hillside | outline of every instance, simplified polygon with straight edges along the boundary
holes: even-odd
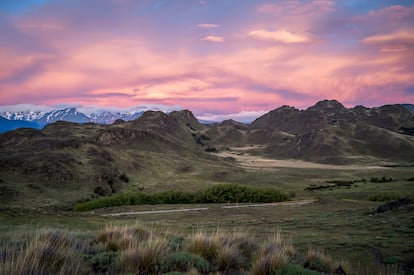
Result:
[[[162,190],[200,190],[208,185],[235,180],[243,170],[230,159],[222,159],[208,152],[225,151],[234,147],[248,148],[243,153],[276,159],[297,159],[330,164],[362,164],[366,163],[402,165],[411,165],[414,161],[414,115],[401,105],[388,105],[376,108],[366,108],[361,106],[346,108],[337,101],[323,101],[305,110],[282,106],[258,118],[252,124],[247,125],[231,120],[209,126],[200,124],[189,110],[166,113],[155,111],[148,111],[135,120],[127,122],[119,120],[110,125],[87,123],[81,124],[59,121],[51,124],[40,130],[24,128],[0,134],[0,198],[4,206],[21,206],[21,201],[25,201],[25,206],[42,207],[50,206],[67,207],[78,201],[126,191],[143,191],[150,193]]]
[[[27,205],[45,206],[50,205],[69,205],[75,201],[115,193],[121,190],[142,190],[141,181],[149,185],[154,184],[153,191],[161,184],[165,189],[174,188],[174,181],[187,182],[186,175],[202,169],[198,163],[210,163],[210,167],[216,167],[218,158],[204,152],[204,147],[197,142],[198,129],[204,129],[189,111],[174,112],[168,115],[161,112],[145,112],[141,118],[131,122],[118,121],[111,125],[102,125],[90,123],[82,124],[61,121],[48,125],[43,130],[27,129],[17,129],[0,135],[0,194],[3,205],[21,205],[21,200],[27,201]],[[182,174],[182,176],[167,180],[176,174]],[[200,172],[209,175],[210,170]],[[60,196],[62,192],[66,193],[64,197]]]
[[[272,158],[292,158],[326,163],[341,164],[360,162],[414,162],[414,131],[414,115],[403,105],[387,105],[376,108],[367,108],[359,105],[353,108],[346,108],[340,103],[334,100],[324,100],[305,110],[301,110],[288,106],[282,106],[258,118],[245,128],[234,125],[224,124],[216,125],[207,131],[222,149],[228,146],[263,145],[248,151],[253,154],[263,155]]]

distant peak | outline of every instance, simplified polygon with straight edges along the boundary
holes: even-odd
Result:
[[[308,108],[308,110],[312,110],[331,111],[338,111],[346,109],[343,104],[342,104],[336,100],[323,100],[318,102],[313,106]]]
[[[194,121],[198,121],[197,120],[193,114],[190,110],[182,110],[178,111],[174,111],[169,114],[172,118],[188,120]]]

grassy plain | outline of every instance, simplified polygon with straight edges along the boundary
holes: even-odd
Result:
[[[127,190],[132,191],[140,189],[150,193],[160,190],[202,190],[212,185],[222,183],[236,183],[250,186],[272,188],[296,194],[295,199],[318,199],[315,203],[304,205],[283,205],[224,209],[225,204],[179,205],[156,205],[124,206],[79,213],[77,212],[47,209],[36,210],[12,208],[3,208],[0,214],[0,237],[2,242],[17,234],[45,227],[62,229],[92,235],[109,224],[124,225],[142,225],[159,230],[172,232],[176,235],[188,236],[199,230],[207,232],[218,230],[222,232],[247,232],[252,238],[263,241],[280,229],[285,237],[291,240],[296,248],[305,254],[309,247],[322,249],[337,260],[343,259],[350,263],[353,274],[403,274],[403,267],[414,264],[414,216],[413,208],[396,210],[374,215],[372,211],[384,202],[370,201],[370,196],[382,193],[391,193],[406,197],[414,195],[414,167],[382,167],[378,166],[354,167],[313,166],[306,163],[290,161],[278,162],[258,168],[257,161],[249,159],[245,161],[235,158],[224,165],[215,163],[213,158],[209,164],[196,163],[186,166],[179,160],[171,170],[171,163],[159,162],[159,173],[153,175],[153,180],[146,180],[151,177],[146,174],[130,176],[130,186]],[[133,216],[108,217],[103,214],[122,212],[188,208],[209,207],[209,211],[197,212],[159,213]],[[337,186],[311,191],[307,187],[328,185],[333,181],[356,182],[348,186]],[[370,178],[392,178],[387,182],[371,182]]]

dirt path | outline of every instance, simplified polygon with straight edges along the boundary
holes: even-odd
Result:
[[[253,204],[243,205],[234,205],[222,206],[221,208],[225,209],[236,208],[256,207],[260,207],[277,206],[284,206],[297,205],[301,205],[310,204],[316,201],[317,200],[303,200],[299,201],[289,201],[285,202],[269,203]]]
[[[234,147],[227,151],[224,151],[216,154],[217,156],[225,158],[232,157],[238,162],[241,167],[248,169],[261,170],[283,168],[299,168],[322,169],[345,170],[355,170],[378,169],[384,169],[384,167],[379,166],[357,165],[339,165],[323,164],[290,159],[291,160],[284,160],[270,159],[259,156],[253,156],[245,151],[253,147]]]
[[[168,213],[181,212],[200,211],[206,211],[210,209],[208,208],[192,208],[188,209],[181,209],[163,210],[146,211],[130,212],[123,212],[119,213],[105,214],[101,216],[115,216],[134,215],[140,215],[151,214]]]
[[[116,217],[130,215],[142,215],[151,214],[174,213],[179,212],[202,211],[206,211],[211,209],[206,207],[207,208],[198,208],[178,209],[162,210],[146,211],[142,211],[124,212],[118,213],[104,214],[101,216],[109,216]],[[303,200],[299,201],[291,201],[272,203],[249,204],[246,204],[221,206],[222,209],[240,208],[257,207],[281,206],[301,205],[310,204],[316,201],[314,200]]]

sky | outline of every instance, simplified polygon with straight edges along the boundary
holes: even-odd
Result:
[[[0,0],[0,105],[41,106],[67,105],[124,108],[136,106],[178,106],[183,109],[190,109],[200,118],[254,117],[283,105],[305,108],[323,99],[335,99],[347,106],[364,105],[369,107],[397,103],[414,103],[414,0],[387,1],[379,0],[171,0]]]

